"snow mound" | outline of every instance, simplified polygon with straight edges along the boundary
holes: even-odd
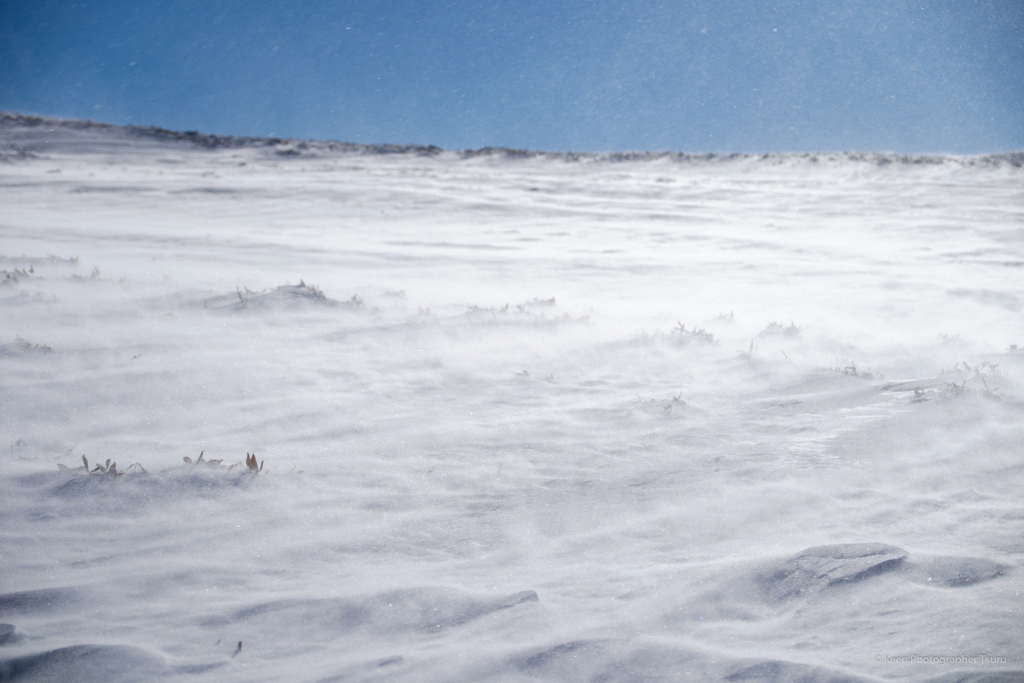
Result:
[[[40,472],[18,478],[19,489],[10,490],[10,495],[25,496],[26,514],[34,519],[74,519],[81,516],[102,515],[125,516],[165,505],[202,499],[217,500],[243,492],[268,480],[264,477],[252,474],[243,467],[238,467],[231,471],[212,468],[183,466],[157,472],[130,471],[126,474],[108,475],[89,475],[74,471]],[[0,618],[4,613],[4,597],[0,596]]]
[[[732,681],[741,681],[759,683],[777,683],[795,681],[802,683],[861,683],[871,680],[863,677],[847,674],[823,667],[778,660],[768,660],[754,664],[734,673],[725,676],[725,680]]]
[[[328,298],[318,287],[301,282],[297,285],[282,285],[271,291],[255,292],[248,290],[240,290],[235,293],[214,297],[204,300],[203,304],[205,308],[212,310],[239,311],[246,310],[285,310],[311,306],[356,309],[362,307],[362,302],[356,295],[344,303]]]
[[[1021,683],[1024,679],[1024,670],[1005,670],[1001,671],[978,671],[956,672],[929,679],[926,683]]]
[[[419,587],[386,592],[363,597],[310,600],[283,600],[259,604],[235,612],[230,619],[215,618],[206,622],[206,626],[238,626],[239,622],[270,622],[276,629],[286,626],[293,637],[299,635],[315,640],[332,639],[357,631],[362,634],[390,635],[414,632],[435,632],[464,625],[498,611],[509,609],[525,603],[539,601],[535,591],[524,591],[494,599],[476,597],[454,589]]]
[[[0,617],[8,617],[20,614],[56,611],[78,604],[85,598],[80,589],[66,587],[26,591],[4,594],[0,594]]]
[[[1001,577],[1011,570],[1009,566],[982,558],[972,557],[938,556],[937,557],[908,560],[902,568],[909,580],[926,585],[954,588],[970,586]]]
[[[49,355],[54,353],[53,349],[47,345],[41,344],[34,344],[19,337],[12,342],[0,345],[0,357],[11,357],[42,356]]]
[[[574,681],[605,681],[609,682],[694,680],[699,681],[745,681],[819,683],[866,683],[875,679],[854,676],[838,670],[788,661],[740,659],[690,648],[653,642],[647,639],[633,641],[612,639],[585,639],[559,643],[513,656],[484,680],[505,680],[512,676],[526,676],[529,680]]]
[[[0,661],[0,680],[26,682],[77,681],[83,683],[97,682],[110,683],[136,681],[154,678],[165,673],[167,667],[162,660],[138,648],[125,646],[76,645],[11,659]]]
[[[757,574],[755,581],[765,599],[771,601],[784,601],[794,597],[805,595],[842,583],[853,583],[895,569],[908,554],[904,549],[879,543],[845,544],[810,548],[793,557],[771,566],[768,571]]]
[[[717,587],[706,589],[667,611],[663,623],[674,626],[694,622],[739,620],[747,623],[776,618],[793,610],[813,609],[832,600],[843,599],[841,590],[860,596],[875,594],[883,590],[899,590],[903,582],[940,589],[957,589],[997,579],[1010,573],[1010,566],[977,557],[915,556],[902,548],[880,543],[859,543],[812,547],[792,556],[749,566],[739,567],[733,572],[719,573],[721,580]]]

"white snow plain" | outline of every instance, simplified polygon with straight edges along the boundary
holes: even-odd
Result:
[[[1024,632],[1024,174],[1020,157],[553,155],[240,141],[9,116],[0,121],[0,525],[0,654],[0,680],[35,681],[1022,681]],[[227,465],[254,453],[265,466],[257,475],[182,462],[202,453]],[[143,465],[118,478],[73,470],[88,461]]]

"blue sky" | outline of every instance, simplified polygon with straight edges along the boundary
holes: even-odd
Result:
[[[337,139],[346,141],[436,144],[449,149],[501,146],[551,150],[639,150],[726,151],[847,150],[974,153],[1024,148],[1024,3],[1020,0],[797,0],[776,3],[739,0],[660,2],[654,0],[586,1],[350,1],[324,2],[155,0],[144,2],[0,2],[0,109],[227,134]]]

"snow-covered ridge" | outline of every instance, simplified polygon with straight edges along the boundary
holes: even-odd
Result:
[[[174,131],[152,126],[121,126],[80,119],[66,119],[0,112],[0,129],[7,129],[4,134],[8,141],[8,150],[0,153],[11,159],[71,142],[70,138],[61,138],[61,133],[75,133],[106,138],[129,138],[182,145],[196,149],[261,149],[278,156],[310,157],[335,154],[449,156],[465,159],[484,157],[507,159],[536,159],[566,162],[627,162],[668,161],[681,164],[720,164],[757,162],[770,165],[817,164],[831,165],[850,162],[879,166],[902,165],[1010,166],[1020,168],[1024,163],[1024,150],[980,155],[940,155],[869,152],[692,153],[668,151],[635,151],[598,153],[576,152],[554,152],[496,147],[449,151],[433,145],[393,144],[362,144],[323,140],[309,140],[269,137],[232,136],[188,131]],[[39,139],[40,128],[56,135]]]

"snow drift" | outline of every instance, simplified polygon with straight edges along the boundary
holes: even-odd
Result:
[[[6,455],[0,461],[0,680],[388,681],[1007,681],[1024,679],[1021,560],[1024,556],[1022,377],[1024,369],[1024,182],[1020,154],[960,157],[865,154],[696,156],[679,154],[583,155],[245,139],[5,115],[0,120],[0,410]],[[265,465],[261,473],[239,464],[253,455]]]

